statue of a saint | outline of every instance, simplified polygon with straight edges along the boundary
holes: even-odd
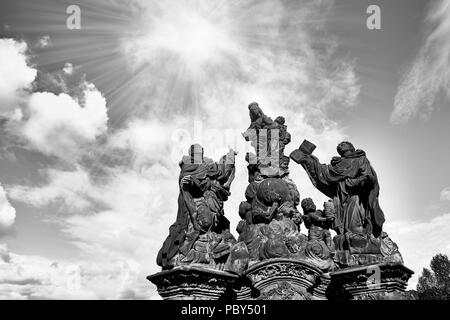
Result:
[[[384,214],[378,202],[379,186],[376,173],[366,156],[365,152],[361,150],[356,150],[350,142],[342,142],[337,147],[338,156],[333,158],[330,164],[321,164],[317,158],[311,154],[316,146],[305,140],[300,149],[296,150],[291,154],[291,158],[305,169],[314,186],[320,191],[332,199],[335,210],[335,217],[332,228],[339,234],[333,239],[337,250],[348,250],[352,253],[380,253],[380,237],[385,219]]]
[[[176,222],[169,228],[169,235],[158,253],[157,262],[163,269],[171,268],[175,265],[197,263],[208,264],[215,267],[219,260],[225,260],[230,251],[231,247],[236,241],[229,231],[229,221],[224,215],[223,204],[229,197],[231,184],[234,178],[235,170],[234,162],[235,152],[231,151],[217,163],[203,156],[203,148],[199,145],[192,145],[189,150],[189,156],[184,156],[180,164],[181,172],[179,178],[179,185],[180,191],[178,199],[178,210]]]

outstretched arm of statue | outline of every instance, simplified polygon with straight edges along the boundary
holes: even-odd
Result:
[[[308,176],[313,184],[320,192],[324,193],[327,197],[332,198],[336,195],[337,188],[336,182],[329,179],[329,165],[325,164],[322,164],[318,158],[311,154],[307,154],[298,149],[293,151],[290,156],[293,161],[301,165],[308,175]]]

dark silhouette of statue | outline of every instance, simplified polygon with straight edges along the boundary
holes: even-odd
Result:
[[[348,250],[352,253],[380,253],[380,237],[385,217],[378,200],[379,192],[379,186],[376,173],[366,156],[365,152],[361,150],[356,150],[350,142],[342,142],[337,147],[338,157],[333,157],[330,164],[321,164],[317,158],[312,154],[315,146],[306,140],[300,148],[291,154],[291,158],[305,169],[314,186],[320,191],[332,199],[335,209],[335,217],[332,228],[338,233],[334,240],[337,250]]]
[[[189,150],[189,156],[184,156],[180,164],[178,209],[176,222],[169,228],[169,234],[157,256],[157,263],[164,269],[168,269],[177,265],[194,263],[207,264],[215,268],[224,263],[232,246],[237,242],[229,231],[229,221],[224,215],[223,204],[230,195],[230,187],[234,177],[235,169],[234,162],[235,152],[231,151],[217,163],[203,156],[203,148],[199,145],[192,145]]]
[[[329,230],[334,220],[334,216],[332,213],[330,216],[326,210],[317,210],[316,206],[311,198],[306,198],[302,200],[301,205],[304,214],[302,218],[306,228],[308,229],[308,241],[316,241],[323,242],[330,250],[332,247],[332,239],[331,234]]]
[[[250,163],[248,167],[249,173],[249,182],[262,178],[273,177],[283,177],[289,174],[288,166],[290,161],[289,157],[284,155],[285,146],[291,142],[291,136],[287,129],[284,117],[280,116],[273,120],[265,114],[256,102],[253,102],[248,106],[251,123],[248,129],[243,134],[246,141],[250,141],[252,146],[255,150],[255,154],[249,152],[246,156],[246,161]]]
[[[248,181],[244,199],[237,208],[241,221],[237,224],[238,240],[230,232],[230,223],[224,213],[224,203],[230,196],[230,188],[235,176],[235,152],[231,151],[217,162],[205,157],[201,145],[192,145],[180,163],[178,207],[176,221],[170,226],[169,234],[158,253],[157,263],[164,270],[147,278],[156,285],[161,296],[166,299],[218,299],[222,300],[269,299],[303,300],[316,299],[385,299],[400,298],[413,272],[404,266],[398,247],[383,230],[385,218],[378,199],[380,189],[377,176],[364,151],[357,149],[349,142],[342,142],[337,147],[338,156],[332,158],[330,164],[323,164],[312,154],[317,146],[306,140],[289,157],[284,154],[285,148],[292,140],[284,117],[278,116],[274,120],[265,114],[257,103],[253,102],[248,107],[250,123],[243,136],[253,149],[246,154]],[[314,186],[329,198],[319,210],[311,198],[301,199],[299,190],[289,175],[290,158],[305,169]],[[302,213],[297,209],[301,203]]]

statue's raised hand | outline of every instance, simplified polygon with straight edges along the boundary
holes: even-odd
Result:
[[[192,181],[192,179],[191,175],[186,175],[188,176],[185,176],[181,179],[180,184],[182,186],[184,186],[188,184]]]

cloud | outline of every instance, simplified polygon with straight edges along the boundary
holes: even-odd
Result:
[[[46,48],[50,46],[51,46],[51,37],[48,35],[43,35],[39,40],[36,45],[36,47],[41,49]]]
[[[48,215],[47,218],[60,224],[61,230],[82,253],[82,257],[78,258],[77,263],[96,263],[103,272],[102,277],[108,279],[107,283],[102,283],[100,275],[82,278],[93,287],[94,293],[105,298],[124,298],[132,296],[142,298],[156,297],[156,291],[144,277],[159,270],[155,262],[157,252],[168,231],[167,227],[176,211],[176,202],[168,200],[177,198],[177,172],[155,164],[150,166],[141,166],[139,170],[132,167],[109,168],[105,178],[95,182],[88,178],[87,172],[82,167],[75,171],[51,171],[48,176],[49,182],[43,186],[31,188],[20,186],[14,187],[8,191],[13,198],[33,206],[41,207],[62,200],[64,204],[64,214],[59,216]],[[132,274],[122,282],[123,291],[113,283],[115,275],[108,272],[118,272],[101,266],[115,262],[133,264]]]
[[[72,63],[65,63],[63,70],[64,73],[68,75],[72,75],[74,70],[74,67]]]
[[[27,91],[31,89],[32,85],[37,73],[36,69],[29,66],[27,55],[27,44],[24,42],[19,42],[12,39],[0,39],[0,115],[9,116],[15,113],[19,103],[23,103],[23,101]]]
[[[91,84],[85,83],[83,102],[64,93],[58,95],[48,92],[41,92],[33,93],[30,97],[27,111],[29,116],[22,129],[23,135],[35,149],[49,155],[55,155],[65,159],[73,159],[84,145],[94,142],[96,138],[107,130],[107,122],[108,118],[107,114],[106,101],[100,92]]]
[[[409,288],[415,289],[418,279],[424,267],[428,267],[432,257],[439,253],[450,255],[450,214],[444,214],[427,221],[387,221],[385,229],[390,235],[393,241],[397,243],[405,262],[405,266],[413,270],[415,273],[413,277],[409,282]]]
[[[77,84],[74,79],[68,79],[73,73],[73,65],[67,62],[62,70],[53,75],[40,72],[30,66],[27,54],[27,44],[10,39],[0,39],[0,114],[13,123],[8,125],[8,134],[15,135],[26,141],[30,147],[46,155],[59,157],[68,160],[73,160],[80,156],[85,148],[94,142],[96,138],[106,132],[108,117],[107,113],[106,100],[101,93],[93,84],[86,82],[83,77]],[[38,92],[31,92],[34,83]],[[43,41],[49,40],[44,36]]]
[[[11,205],[8,200],[6,196],[6,193],[0,183],[0,236],[9,230],[13,225],[15,221],[16,215],[16,210]]]
[[[434,108],[434,104],[440,92],[443,92],[447,97],[450,97],[450,41],[448,35],[450,32],[450,0],[438,0],[431,5],[427,14],[426,21],[429,27],[427,35],[417,56],[401,82],[395,98],[395,107],[391,115],[391,122],[395,124],[403,124],[416,117],[420,117],[426,119],[430,116]]]
[[[450,187],[446,187],[448,188],[443,189],[440,194],[440,199],[443,201],[450,201]]]
[[[128,259],[112,260],[105,262],[96,261],[92,259],[88,261],[84,260],[59,262],[43,257],[35,256],[19,255],[10,251],[6,245],[0,245],[0,299],[112,299],[127,298],[142,299],[148,297],[131,286],[137,281],[136,262]]]
[[[9,196],[13,199],[24,202],[33,207],[43,207],[59,201],[61,201],[69,212],[77,212],[89,208],[93,204],[89,200],[89,195],[92,191],[91,182],[88,173],[81,170],[67,172],[50,169],[46,172],[46,178],[48,182],[44,185],[35,187],[26,185],[16,186],[9,188]]]
[[[288,5],[278,1],[252,1],[244,7],[239,3],[226,3],[218,11],[206,1],[196,5],[189,1],[181,3],[175,1],[159,2],[146,0],[142,26],[137,35],[132,35],[123,40],[124,51],[132,68],[146,71],[136,80],[144,85],[143,94],[150,93],[151,109],[159,116],[166,116],[170,109],[171,115],[178,111],[195,110],[215,125],[220,121],[222,125],[243,124],[244,120],[239,120],[249,101],[258,100],[265,110],[283,112],[290,109],[301,115],[311,113],[316,123],[318,114],[324,119],[323,111],[336,107],[351,107],[355,105],[360,88],[352,61],[336,55],[337,45],[335,39],[328,35],[325,29],[326,16],[333,6],[333,2],[302,1]],[[203,33],[204,25],[210,26],[211,33]],[[227,113],[227,122],[222,121],[221,113]],[[178,33],[172,31],[178,28],[184,32]],[[187,17],[186,12],[196,13]],[[186,43],[191,44],[186,52]],[[168,16],[162,24],[161,18]],[[148,88],[155,88],[149,92]]]

